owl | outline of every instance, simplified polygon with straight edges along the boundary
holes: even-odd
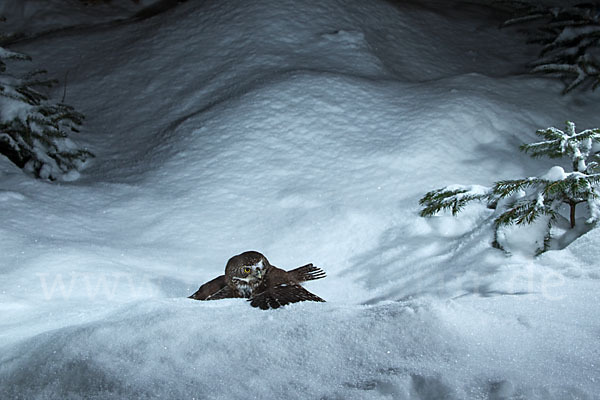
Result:
[[[303,288],[300,283],[305,281],[323,278],[327,275],[323,270],[310,264],[288,271],[276,267],[270,264],[264,255],[255,251],[248,251],[232,257],[227,263],[224,274],[204,284],[189,298],[197,300],[214,300],[228,298],[247,298],[251,305],[262,309],[277,308],[292,303],[303,301],[310,301],[325,302],[321,298]]]

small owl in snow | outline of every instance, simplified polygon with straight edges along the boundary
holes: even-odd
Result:
[[[310,301],[325,302],[321,298],[303,288],[300,283],[306,281],[323,278],[327,275],[323,270],[310,264],[288,271],[276,267],[270,264],[264,255],[255,251],[248,251],[232,257],[227,263],[224,274],[202,285],[190,298],[198,300],[214,300],[228,298],[247,298],[253,307],[258,307],[262,309],[277,308],[292,303],[304,301]]]

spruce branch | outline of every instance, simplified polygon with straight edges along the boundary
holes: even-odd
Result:
[[[512,12],[512,17],[509,19],[503,22],[501,26],[504,27],[535,21],[549,17],[551,10],[541,5],[537,5],[526,1],[508,0],[498,0],[493,3],[504,8]]]
[[[537,199],[530,199],[528,200],[518,200],[513,202],[508,205],[506,210],[498,216],[495,220],[496,227],[515,224],[517,225],[530,224],[534,222],[538,218],[543,215],[548,215],[552,218],[555,218],[556,213],[552,208],[540,203]]]
[[[501,199],[511,196],[516,193],[527,188],[539,184],[537,178],[524,178],[526,179],[508,180],[504,180],[496,182],[493,187],[492,192]]]
[[[552,158],[561,158],[567,156],[571,158],[573,165],[573,169],[581,172],[585,172],[587,168],[585,161],[589,157],[593,141],[600,141],[600,129],[587,129],[577,134],[574,122],[567,121],[564,132],[554,127],[537,130],[536,134],[546,139],[545,141],[521,145],[520,149],[535,158],[545,156]]]
[[[451,187],[445,187],[445,188],[434,190],[427,193],[424,197],[419,200],[419,204],[424,207],[419,214],[423,217],[431,216],[445,210],[450,210],[453,216],[457,215],[469,202],[477,200],[489,200],[489,191],[482,187],[478,187],[478,191],[464,187],[455,189]]]

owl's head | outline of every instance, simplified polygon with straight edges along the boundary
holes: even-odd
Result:
[[[231,258],[228,262],[225,269],[225,275],[229,284],[237,289],[243,297],[250,297],[254,288],[260,284],[268,266],[270,265],[266,258],[261,253],[254,251],[247,251]]]

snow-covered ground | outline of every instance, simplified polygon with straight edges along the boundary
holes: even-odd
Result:
[[[220,398],[363,399],[600,399],[600,230],[592,230],[568,246],[535,258],[525,253],[508,255],[492,247],[491,211],[480,205],[471,205],[459,216],[418,217],[418,199],[429,190],[451,184],[481,184],[544,173],[556,162],[532,159],[516,150],[521,143],[534,140],[534,130],[574,120],[581,129],[599,127],[598,93],[577,92],[561,98],[562,83],[525,74],[525,65],[537,52],[512,30],[497,30],[503,15],[485,6],[459,1],[261,0],[189,1],[151,18],[112,25],[106,21],[135,13],[135,4],[115,1],[98,15],[73,0],[38,1],[4,0],[0,12],[8,17],[7,28],[35,32],[75,25],[10,47],[33,56],[31,68],[42,67],[58,79],[67,76],[66,101],[88,116],[82,134],[72,137],[97,154],[77,182],[51,183],[33,180],[0,157],[0,399]],[[186,299],[200,284],[222,273],[228,257],[250,249],[262,251],[274,265],[288,269],[311,262],[327,271],[328,277],[305,285],[328,303],[300,303],[269,311],[255,309],[242,299],[201,302]]]

